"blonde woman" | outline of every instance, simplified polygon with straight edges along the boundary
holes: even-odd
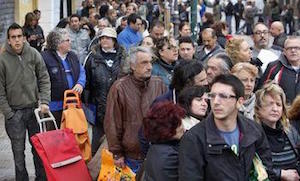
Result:
[[[234,65],[240,62],[250,62],[251,60],[252,53],[251,52],[249,44],[244,40],[239,38],[233,38],[229,40],[228,40],[225,47],[225,50],[228,55],[232,61],[233,65]]]
[[[254,118],[254,114],[255,98],[256,100],[255,95],[253,92],[254,90],[256,77],[258,76],[258,71],[257,67],[249,63],[245,62],[235,64],[231,70],[231,73],[240,79],[243,84],[245,88],[244,90],[245,94],[245,100],[244,104],[240,107],[239,111],[243,113],[245,117],[246,117],[253,120]]]
[[[256,121],[261,124],[266,134],[271,149],[272,155],[273,169],[275,173],[277,178],[276,180],[298,180],[300,179],[298,171],[299,165],[298,161],[299,157],[299,153],[296,147],[300,142],[299,134],[294,127],[290,125],[289,121],[287,118],[286,98],[284,92],[281,87],[276,84],[271,83],[267,84],[261,89],[256,92],[256,96],[255,115]]]

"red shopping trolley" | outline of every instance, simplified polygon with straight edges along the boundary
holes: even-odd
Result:
[[[70,129],[64,129],[58,131],[54,116],[50,112],[46,118],[41,118],[40,113],[40,109],[35,109],[35,115],[40,127],[40,133],[37,134],[31,137],[31,141],[42,161],[45,169],[48,181],[90,181],[91,178],[84,160],[83,159],[80,150],[76,141],[74,135]],[[46,131],[46,122],[53,122],[56,129],[51,131]]]

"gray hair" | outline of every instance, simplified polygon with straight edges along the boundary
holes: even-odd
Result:
[[[138,52],[146,53],[152,55],[150,56],[154,57],[154,55],[151,49],[146,47],[140,46],[136,46],[138,47],[133,47],[129,50],[127,58],[126,58],[121,67],[123,75],[124,74],[128,74],[132,72],[130,68],[130,64],[136,64],[137,58],[136,56]]]
[[[216,59],[220,59],[224,60],[222,62],[222,67],[219,67],[223,70],[223,74],[225,74],[229,73],[231,69],[233,66],[232,62],[230,58],[226,53],[221,52],[219,53],[218,53],[210,58],[208,59],[212,59],[212,58]],[[207,65],[207,62],[206,63]]]
[[[46,40],[47,44],[47,49],[53,50],[57,50],[59,44],[63,42],[64,41],[64,37],[69,34],[67,30],[62,28],[55,28],[55,29],[51,31],[48,35]]]

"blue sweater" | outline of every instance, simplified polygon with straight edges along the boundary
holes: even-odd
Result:
[[[118,35],[117,40],[120,45],[126,48],[127,52],[128,51],[130,47],[138,45],[139,42],[142,41],[142,36],[140,32],[137,32],[128,26]]]

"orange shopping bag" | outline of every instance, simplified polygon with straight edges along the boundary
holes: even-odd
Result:
[[[101,166],[100,173],[98,179],[98,181],[135,181],[135,173],[127,166],[124,168],[123,169],[115,166],[114,163],[113,154],[106,149],[102,149],[101,154]]]
[[[82,109],[80,99],[78,93],[74,92],[71,90],[66,90],[64,94],[63,112],[62,114],[61,129],[66,128],[71,128],[73,132],[82,154],[84,160],[87,162],[91,159],[91,146],[88,134],[88,124],[84,113]]]

